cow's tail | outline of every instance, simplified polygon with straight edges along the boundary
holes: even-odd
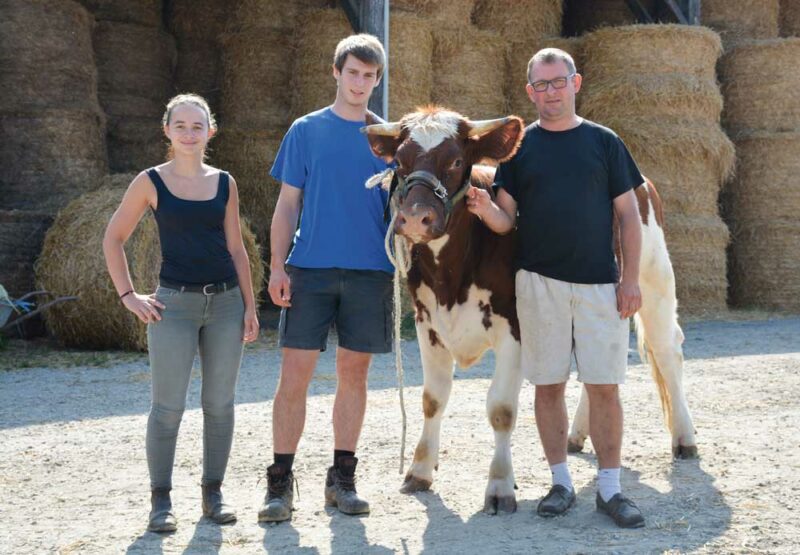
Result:
[[[657,360],[648,344],[644,328],[639,313],[634,316],[635,327],[637,338],[637,346],[640,357],[643,363],[649,363],[653,377],[658,389],[663,414],[667,428],[672,434],[672,404],[670,394]]]

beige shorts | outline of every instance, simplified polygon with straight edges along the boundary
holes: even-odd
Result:
[[[536,385],[562,384],[568,380],[572,353],[576,357],[579,381],[589,384],[623,384],[626,374],[629,337],[629,320],[620,318],[617,306],[615,284],[575,284],[545,277],[536,273],[520,270],[516,274],[517,308],[520,326],[522,348],[521,361],[523,375]]]

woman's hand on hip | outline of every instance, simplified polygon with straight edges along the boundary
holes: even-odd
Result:
[[[147,324],[161,320],[161,315],[158,309],[164,309],[166,306],[156,299],[155,293],[148,295],[142,295],[134,292],[123,296],[122,301],[123,305],[134,314],[143,322]]]

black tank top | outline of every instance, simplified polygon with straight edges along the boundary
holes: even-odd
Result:
[[[162,256],[160,278],[173,282],[189,285],[213,283],[229,280],[237,274],[227,246],[224,228],[224,221],[229,192],[229,176],[227,172],[220,171],[216,196],[211,200],[199,201],[182,199],[172,194],[156,170],[152,168],[146,171],[157,191],[157,208],[153,211],[158,227]]]

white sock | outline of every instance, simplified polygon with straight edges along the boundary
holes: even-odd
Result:
[[[550,467],[552,478],[552,485],[561,485],[570,490],[574,490],[567,463],[563,462],[558,464],[552,465]]]
[[[610,468],[608,469],[599,469],[597,477],[598,483],[598,490],[600,495],[605,502],[608,502],[612,497],[618,493],[621,493],[620,476],[620,468]]]

